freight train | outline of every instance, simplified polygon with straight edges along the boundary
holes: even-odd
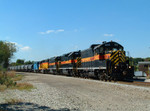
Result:
[[[92,44],[89,48],[85,50],[81,50],[67,53],[63,55],[54,57],[40,61],[36,62],[34,62],[34,64],[25,65],[17,66],[11,66],[10,65],[9,70],[21,71],[32,72],[37,72],[53,74],[57,74],[71,76],[88,78],[91,77],[95,77],[101,80],[106,80],[104,81],[110,80],[108,81],[115,80],[120,80],[133,79],[134,73],[134,67],[130,65],[124,50],[123,46],[116,42],[111,41],[109,42],[104,42],[101,44]]]

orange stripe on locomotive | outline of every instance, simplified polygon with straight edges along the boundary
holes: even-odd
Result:
[[[110,59],[110,55],[112,54],[106,54],[104,55],[96,55],[92,57],[84,58],[81,59],[81,62],[88,62],[97,60]],[[62,61],[61,64],[66,64],[77,63],[77,60],[70,60],[66,61]],[[47,63],[48,65],[48,62],[44,63],[42,63],[42,65],[40,63],[40,66],[43,66],[41,68],[41,69],[46,68],[47,69],[48,68]],[[58,63],[56,62],[52,63],[50,63],[49,64],[50,66],[55,65]]]
[[[46,69],[48,69],[49,65],[49,63],[47,62],[43,62],[45,63],[40,63],[39,68],[39,70]]]

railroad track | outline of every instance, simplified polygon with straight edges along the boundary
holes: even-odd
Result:
[[[136,81],[131,82],[121,81],[116,82],[122,84],[132,85],[139,86],[150,87],[150,82],[146,82]]]
[[[121,84],[131,85],[140,86],[146,87],[150,87],[150,82],[145,82],[137,80],[129,80],[125,81],[106,81],[109,82],[113,82]],[[98,80],[97,78],[84,78],[85,79]],[[84,77],[75,77],[78,78],[82,78]],[[63,74],[62,76],[64,76]],[[69,75],[68,77],[70,77]],[[104,79],[104,81],[105,81],[105,80]]]
[[[132,80],[120,81],[105,81],[107,82],[113,82],[121,84],[131,85],[140,86],[146,87],[150,87],[150,82],[139,81],[141,80],[139,79],[134,79],[136,80]],[[97,78],[84,78],[85,79],[98,80]],[[75,77],[78,78],[82,78],[84,77]],[[104,81],[106,80],[102,80]],[[101,81],[101,80],[100,79],[100,81]]]
[[[126,81],[106,81],[106,82],[115,82],[115,83],[119,83],[119,84],[134,85],[134,86],[143,86],[143,87],[150,87],[150,82],[144,82],[144,81],[141,81],[136,79],[136,80],[126,80]],[[84,78],[84,79],[99,80],[95,78]],[[83,78],[83,77],[77,77],[77,78]],[[105,81],[105,80],[104,80]]]

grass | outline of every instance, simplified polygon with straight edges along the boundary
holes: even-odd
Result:
[[[16,82],[22,80],[23,76],[24,75],[21,75],[17,74],[13,71],[9,72],[6,72],[4,75],[1,71],[0,74],[0,91],[3,91],[7,89],[11,89],[26,90],[32,90],[30,89],[34,88],[32,84],[28,83],[18,83]]]

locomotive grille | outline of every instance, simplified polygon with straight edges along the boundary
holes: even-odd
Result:
[[[112,63],[112,64],[116,66],[117,65],[121,62],[125,62],[126,61],[124,52],[122,51],[116,51],[112,53],[110,57],[110,59]]]

